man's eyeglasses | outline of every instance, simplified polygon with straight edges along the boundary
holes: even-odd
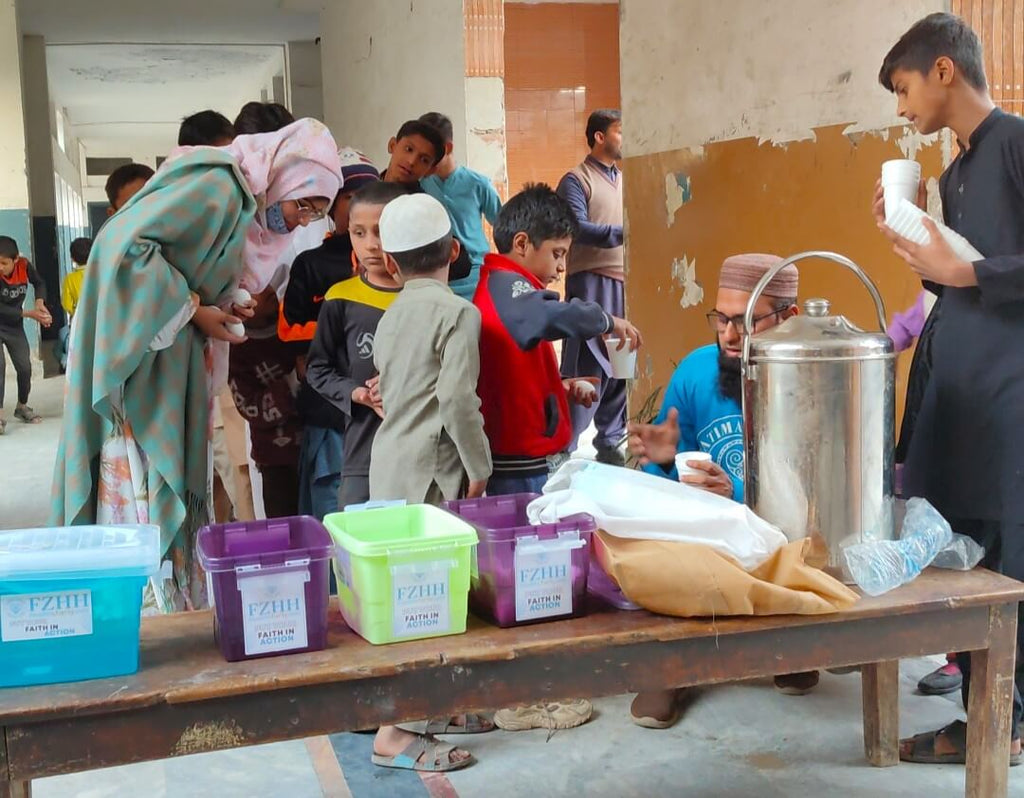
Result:
[[[326,208],[321,209],[316,207],[306,200],[295,200],[299,214],[310,221],[316,221],[326,218],[327,212]]]
[[[729,317],[717,311],[712,311],[706,314],[706,316],[710,328],[717,333],[724,333],[731,323],[740,336],[745,335],[744,314]],[[753,317],[753,323],[755,327],[760,322],[784,312],[785,309],[778,309],[758,317]]]

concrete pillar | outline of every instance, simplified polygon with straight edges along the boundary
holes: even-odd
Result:
[[[26,142],[34,264],[47,285],[47,298],[55,322],[50,328],[41,332],[45,340],[54,339],[65,321],[59,299],[61,280],[60,257],[58,250],[58,218],[56,204],[52,125],[52,106],[49,99],[45,43],[43,36],[27,35],[22,38],[22,77]]]
[[[439,111],[451,117],[455,131],[455,155],[465,161],[467,137],[463,0],[435,0],[411,3],[407,0],[334,0],[321,11],[321,55],[323,79],[324,120],[339,143],[360,149],[383,168],[388,163],[387,144],[403,122],[428,111]]]
[[[809,249],[832,249],[865,266],[880,288],[891,313],[911,305],[921,286],[877,231],[868,204],[882,160],[916,156],[928,178],[936,178],[942,169],[942,147],[935,137],[924,140],[895,116],[895,99],[877,84],[877,74],[885,53],[914,21],[949,4],[943,0],[795,0],[779,5],[746,0],[715,4],[697,0],[621,0],[620,55],[625,144],[624,172],[628,313],[643,331],[647,343],[632,397],[634,408],[668,381],[673,365],[694,348],[714,341],[703,316],[714,304],[720,264],[730,253],[772,252],[785,256]],[[877,326],[868,295],[851,276],[820,262],[801,266],[800,295],[830,297],[836,310],[868,329]]]
[[[311,117],[322,121],[324,117],[323,77],[319,44],[314,41],[292,41],[287,43],[288,75],[290,89],[291,109],[296,118]]]
[[[490,178],[504,196],[508,194],[506,159],[504,59],[504,7],[501,0],[465,0],[465,39],[466,43],[465,82],[467,130],[466,165]]]
[[[25,256],[32,257],[29,191],[27,172],[26,140],[23,108],[21,70],[21,37],[17,17],[15,0],[0,0],[0,105],[4,110],[4,120],[0,128],[0,234],[14,237]]]

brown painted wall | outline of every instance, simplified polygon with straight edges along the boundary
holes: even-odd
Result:
[[[907,131],[899,126],[887,134],[843,135],[843,125],[816,129],[816,139],[776,146],[749,138],[708,144],[699,156],[685,150],[626,159],[624,168],[627,233],[627,312],[642,330],[647,344],[632,395],[631,412],[636,413],[654,389],[666,385],[675,364],[694,348],[714,341],[703,315],[713,307],[720,264],[727,255],[744,252],[770,252],[785,256],[809,249],[830,249],[850,258],[863,267],[880,287],[888,316],[911,305],[921,287],[910,271],[892,252],[876,228],[868,205],[883,160],[904,157],[895,141]],[[864,328],[877,326],[870,297],[853,275],[826,261],[809,261],[801,265],[800,300],[821,295],[833,301],[833,308]],[[685,291],[685,270],[673,277],[673,264],[685,258],[695,262],[696,279],[703,289],[703,301],[684,309],[679,305]],[[936,143],[918,152],[926,178],[941,173],[941,146]],[[683,198],[679,185],[688,183],[689,197],[670,219],[666,205],[666,176],[670,176],[676,200]],[[897,395],[902,404],[908,358],[902,358]]]
[[[1024,113],[1024,0],[951,0],[951,11],[966,20],[980,36],[984,49],[985,67],[993,100],[1005,110],[1019,115]]]
[[[620,104],[619,62],[619,10],[617,4],[506,3],[504,7],[505,25],[504,49],[507,161],[510,193],[516,193],[525,182],[546,182],[553,185],[586,155],[585,131],[587,116],[596,108],[618,108]]]

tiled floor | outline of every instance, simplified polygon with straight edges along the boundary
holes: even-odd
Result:
[[[477,798],[582,795],[592,798],[675,796],[694,798],[897,796],[904,798],[937,798],[962,794],[964,769],[956,766],[934,767],[906,765],[888,769],[872,769],[863,759],[860,719],[860,678],[823,674],[820,687],[810,695],[796,698],[779,695],[767,682],[751,682],[704,689],[678,725],[664,732],[641,729],[628,721],[629,696],[597,700],[594,719],[584,727],[548,737],[545,732],[493,733],[473,738],[449,738],[470,748],[480,761],[465,771],[423,779],[411,773],[378,769],[369,764],[373,736],[349,734],[192,756],[41,780],[35,783],[35,798],[317,798],[410,798],[417,796]],[[4,476],[0,484],[0,528],[44,523],[64,385],[61,380],[39,380],[33,392],[33,404],[46,418],[37,428],[12,423],[0,441]],[[902,663],[901,719],[904,734],[927,730],[962,714],[958,695],[932,699],[914,694],[914,684],[935,662],[921,659]],[[1010,795],[1024,796],[1024,767],[1011,774]]]
[[[885,769],[871,768],[863,759],[860,719],[860,678],[823,674],[819,689],[805,697],[787,697],[776,692],[766,680],[704,689],[677,726],[664,732],[641,729],[628,721],[629,696],[595,700],[595,718],[584,727],[547,737],[546,732],[492,733],[471,738],[448,738],[472,749],[479,762],[464,771],[422,779],[411,773],[378,769],[369,763],[372,735],[349,734],[215,753],[41,780],[35,784],[35,798],[253,798],[260,796],[290,798],[425,798],[429,796],[484,798],[585,795],[589,798],[672,796],[695,798],[898,796],[905,798],[936,798],[963,794],[964,768],[956,766],[935,767],[907,765]],[[914,694],[915,681],[934,666],[934,661],[921,659],[902,664],[901,726],[905,734],[934,727],[960,714],[959,697],[929,698]],[[1024,770],[1011,771],[1010,796],[1024,795]]]

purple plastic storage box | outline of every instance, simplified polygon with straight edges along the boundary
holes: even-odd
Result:
[[[610,576],[604,571],[596,557],[592,555],[587,587],[589,594],[601,601],[617,609],[633,611],[642,609],[642,607],[630,601]]]
[[[478,530],[477,562],[472,575],[469,603],[474,612],[493,620],[500,628],[583,615],[585,609],[585,599],[590,559],[590,538],[597,525],[591,516],[584,514],[571,516],[556,524],[529,525],[526,514],[527,506],[538,494],[516,494],[503,496],[448,502],[443,507],[474,526]]]
[[[201,529],[198,538],[199,559],[207,574],[209,594],[215,609],[215,636],[225,660],[235,661],[289,653],[321,650],[326,646],[330,564],[334,551],[333,541],[321,523],[312,517],[302,516],[256,521],[211,525]]]

